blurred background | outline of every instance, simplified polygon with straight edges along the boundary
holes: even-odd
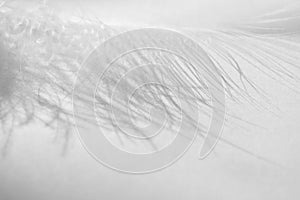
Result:
[[[138,26],[142,25],[147,26],[180,27],[202,28],[209,27],[213,27],[219,24],[238,21],[238,22],[256,17],[263,14],[288,6],[295,6],[295,4],[299,5],[297,0],[219,0],[187,0],[183,1],[179,0],[145,0],[141,1],[137,0],[53,0],[45,1],[35,0],[21,1],[13,1],[19,4],[23,4],[30,9],[35,5],[42,2],[45,2],[56,10],[66,13],[78,14],[78,12],[82,12],[83,15],[97,16],[104,22],[111,25],[130,26]]]

